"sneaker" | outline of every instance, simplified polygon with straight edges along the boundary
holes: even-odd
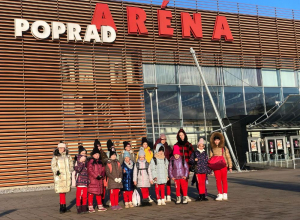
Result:
[[[168,195],[166,201],[167,202],[171,202],[171,197],[172,196]]]
[[[149,200],[148,200],[150,203],[154,201],[151,199],[151,196],[148,197]]]
[[[162,200],[160,199],[157,200],[157,205],[160,205],[158,206],[162,205]]]
[[[117,206],[111,206],[111,210],[116,211],[118,210]]]
[[[185,204],[188,204],[188,196],[183,196],[183,202],[181,203]]]
[[[190,196],[186,196],[188,202],[189,202],[193,201],[188,197]]]
[[[223,200],[228,200],[228,196],[227,193],[223,193]]]
[[[176,204],[180,204],[181,202],[181,197],[179,196],[177,196]]]
[[[102,206],[104,205],[98,205],[98,211],[107,211],[107,209]]]
[[[118,210],[122,210],[123,208],[121,206],[117,205],[116,208]]]
[[[222,201],[223,199],[223,194],[218,194],[216,199],[214,200],[218,201]]]
[[[163,200],[162,198],[161,205],[166,205],[164,198]]]
[[[129,208],[129,203],[127,202],[125,202],[125,208]]]
[[[129,207],[131,208],[135,207],[134,206],[132,202],[129,202]]]
[[[90,213],[94,213],[95,211],[93,207],[94,206],[88,206],[89,212]]]

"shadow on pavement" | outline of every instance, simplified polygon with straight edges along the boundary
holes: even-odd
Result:
[[[284,182],[279,182],[260,180],[241,179],[237,178],[231,178],[230,177],[229,182],[234,183],[245,185],[258,187],[272,189],[276,189],[295,192],[300,192],[300,189],[299,184],[296,184]]]
[[[68,206],[67,209],[71,209],[76,203],[76,198],[72,200]]]
[[[8,210],[4,212],[0,213],[0,217],[2,217],[15,211],[17,211],[17,209],[11,209],[13,210]]]

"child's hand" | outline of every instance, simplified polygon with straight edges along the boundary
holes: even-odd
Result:
[[[181,178],[186,179],[186,177],[184,176]]]
[[[169,181],[169,177],[167,177],[167,181]]]
[[[157,180],[157,178],[152,179],[156,182]]]
[[[172,178],[173,181],[175,181],[175,178]]]
[[[134,183],[135,187],[137,184],[137,182],[135,180]]]
[[[150,184],[153,185],[153,181],[150,181]]]
[[[127,170],[123,169],[123,173],[126,173],[126,171]]]
[[[195,158],[195,161],[198,161],[198,158]]]

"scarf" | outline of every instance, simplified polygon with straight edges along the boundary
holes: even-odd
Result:
[[[133,163],[130,159],[130,162],[128,164],[125,160],[124,162],[129,169],[133,169]]]
[[[200,150],[198,147],[197,150],[201,153],[205,151],[205,149]]]

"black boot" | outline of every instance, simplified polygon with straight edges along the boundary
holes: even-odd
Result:
[[[68,210],[65,203],[63,206],[63,212],[65,213],[66,212],[70,212],[69,208]]]
[[[199,194],[199,195],[196,199],[195,201],[201,201],[201,197],[202,199],[201,194]]]
[[[60,211],[59,209],[60,214],[63,214],[64,213],[63,209],[63,205],[61,203],[60,206]]]
[[[208,200],[205,196],[205,194],[202,194],[202,201],[208,201]]]
[[[82,206],[76,206],[77,210],[77,214],[81,214],[82,212]]]
[[[81,212],[84,214],[88,213],[88,206],[87,205],[83,205],[82,207],[81,205]]]

